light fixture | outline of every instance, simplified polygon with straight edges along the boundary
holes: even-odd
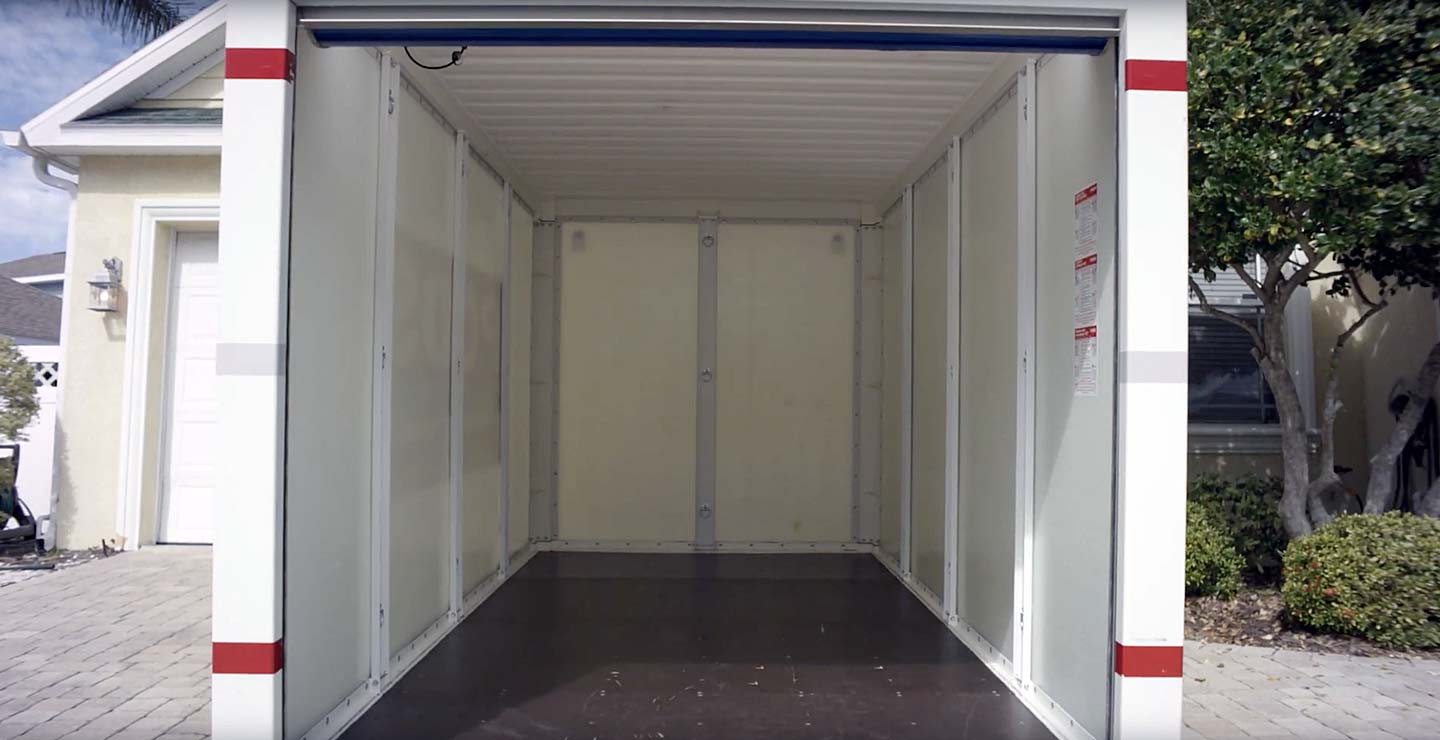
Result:
[[[118,312],[122,265],[119,258],[112,257],[102,260],[103,270],[96,273],[89,279],[90,295],[88,307],[91,311],[106,312]]]

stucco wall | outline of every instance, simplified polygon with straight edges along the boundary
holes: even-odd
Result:
[[[1371,319],[1351,338],[1342,354],[1339,397],[1343,405],[1336,422],[1336,464],[1354,469],[1342,477],[1353,491],[1363,492],[1368,481],[1370,456],[1387,438],[1394,426],[1394,421],[1387,408],[1390,392],[1400,380],[1413,378],[1426,354],[1440,337],[1435,302],[1427,290],[1409,290],[1392,297],[1390,306]],[[1325,296],[1321,286],[1312,287],[1312,321],[1314,334],[1316,410],[1322,409],[1330,355],[1336,336],[1361,315],[1354,299]],[[1376,296],[1372,286],[1368,295]]]
[[[135,204],[138,199],[174,199],[217,198],[219,189],[219,157],[86,157],[80,162],[80,189],[77,198],[74,244],[66,269],[72,298],[65,306],[68,334],[61,366],[65,398],[57,421],[56,482],[59,493],[58,517],[61,547],[88,548],[116,534],[116,510],[119,487],[120,431],[127,310],[103,315],[87,310],[86,280],[101,267],[102,259],[118,255],[126,264],[122,284],[128,286],[137,278],[130,272],[135,234]],[[164,286],[166,259],[156,259],[157,286]],[[153,472],[145,479],[153,486]],[[144,516],[153,520],[153,508]]]

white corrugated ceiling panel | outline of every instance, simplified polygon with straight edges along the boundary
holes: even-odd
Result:
[[[959,52],[671,48],[574,48],[473,47],[460,64],[440,73],[454,95],[535,187],[554,197],[874,199],[887,187],[991,71],[1000,55]],[[450,49],[413,49],[416,58],[428,63],[447,60]]]

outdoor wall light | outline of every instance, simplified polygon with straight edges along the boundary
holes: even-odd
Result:
[[[89,287],[89,301],[88,308],[93,311],[104,312],[118,312],[122,265],[119,258],[112,257],[102,260],[103,270],[94,274],[88,281]]]

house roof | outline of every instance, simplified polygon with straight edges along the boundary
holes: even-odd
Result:
[[[0,263],[0,277],[9,278],[22,278],[49,275],[63,274],[65,268],[66,256],[64,251],[54,253],[34,255],[3,263]]]
[[[62,305],[61,299],[36,288],[16,282],[12,279],[0,277],[0,335],[8,336],[20,342],[58,343],[60,336]]]

